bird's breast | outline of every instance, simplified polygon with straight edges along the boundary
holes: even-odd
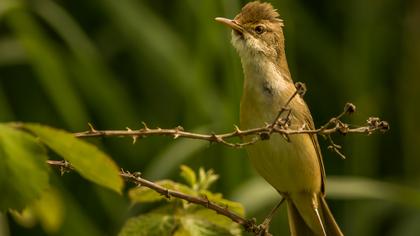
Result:
[[[289,137],[289,141],[279,134],[273,134],[269,140],[260,141],[246,148],[252,164],[260,175],[265,178],[268,182],[280,192],[319,191],[321,180],[320,169],[315,148],[309,135],[294,135]],[[272,123],[276,117],[279,111],[285,104],[295,90],[294,84],[286,81],[261,80],[257,80],[251,81],[245,81],[243,96],[241,101],[240,114],[240,123],[241,129],[249,129],[263,126],[268,123]],[[291,122],[293,129],[296,129],[304,123],[299,117],[301,117],[297,108],[303,101],[297,101],[302,98],[296,96],[296,101],[293,101],[290,105],[292,109]],[[253,79],[246,76],[245,80]],[[248,141],[252,137],[247,137]]]

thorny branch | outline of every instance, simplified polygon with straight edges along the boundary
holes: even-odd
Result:
[[[256,219],[246,219],[229,210],[227,207],[223,207],[209,200],[205,197],[198,197],[190,195],[177,191],[165,188],[157,184],[142,177],[141,174],[132,173],[121,169],[120,175],[125,181],[130,182],[138,186],[144,186],[153,190],[165,197],[168,198],[174,197],[175,198],[186,200],[187,202],[197,204],[212,210],[221,215],[223,215],[229,218],[233,221],[243,226],[246,231],[259,235],[264,229],[260,226],[256,224]],[[58,168],[62,174],[72,171],[73,169],[72,165],[68,161],[52,160],[47,160],[47,163],[51,166]]]
[[[351,103],[347,103],[344,108],[343,112],[332,118],[318,129],[310,129],[305,125],[296,129],[292,129],[290,124],[290,114],[293,112],[289,106],[290,102],[298,95],[303,96],[306,91],[305,84],[297,82],[296,85],[296,90],[284,105],[280,109],[274,121],[270,124],[266,124],[262,127],[244,130],[240,130],[238,126],[235,126],[235,130],[231,132],[219,134],[203,134],[186,131],[181,126],[171,129],[153,128],[149,128],[146,123],[142,122],[143,128],[137,130],[133,130],[129,128],[125,130],[97,130],[89,123],[90,130],[76,133],[75,136],[80,138],[89,137],[131,137],[134,143],[140,138],[155,136],[171,136],[175,139],[180,138],[184,138],[204,140],[214,143],[219,143],[229,147],[240,148],[253,144],[259,141],[268,139],[275,133],[282,135],[287,141],[290,135],[307,134],[317,134],[323,136],[328,140],[330,144],[328,148],[336,152],[340,157],[345,158],[345,156],[340,152],[341,146],[334,143],[331,135],[337,133],[344,135],[351,133],[365,134],[369,135],[375,132],[385,132],[390,129],[388,122],[383,121],[376,117],[369,117],[364,125],[360,126],[356,126],[345,123],[340,119],[345,115],[355,113],[356,107]],[[229,139],[236,137],[242,138],[246,136],[253,136],[252,141],[242,142],[230,142]],[[287,114],[285,118],[281,118],[283,114]]]
[[[331,135],[337,133],[344,135],[351,133],[365,134],[369,135],[375,132],[386,132],[389,128],[389,124],[376,117],[369,117],[364,125],[360,126],[356,126],[345,123],[340,119],[344,116],[356,112],[356,106],[348,102],[340,114],[332,118],[318,129],[309,129],[307,124],[297,129],[292,129],[290,116],[293,111],[289,106],[291,102],[297,95],[302,96],[306,93],[306,86],[302,83],[296,83],[296,90],[284,105],[282,106],[273,122],[262,127],[252,129],[240,130],[236,125],[234,131],[228,133],[216,134],[203,134],[186,131],[180,126],[172,129],[150,128],[143,121],[143,128],[137,130],[133,130],[129,128],[125,130],[97,130],[89,123],[89,131],[75,133],[75,137],[131,137],[134,143],[140,138],[152,136],[171,136],[175,139],[180,137],[185,138],[203,140],[216,143],[220,143],[229,147],[240,148],[253,144],[259,141],[268,139],[275,133],[282,135],[287,140],[289,140],[289,136],[301,134],[320,135],[326,138],[330,144],[327,148],[337,153],[340,157],[345,158],[341,151],[341,146],[334,142]],[[185,194],[181,192],[165,188],[157,184],[143,178],[138,174],[121,170],[120,175],[125,181],[133,183],[139,186],[145,186],[168,198],[173,197],[185,200],[189,202],[203,206],[229,218],[233,221],[243,226],[246,231],[259,235],[270,235],[267,230],[264,223],[258,226],[255,219],[246,219],[236,214],[225,207],[220,206],[210,201],[205,197],[198,197]],[[59,168],[62,174],[74,169],[68,161],[62,161],[48,160],[47,163],[52,166]],[[253,136],[253,140],[246,142],[230,142],[229,139],[236,137],[241,138],[246,136]]]

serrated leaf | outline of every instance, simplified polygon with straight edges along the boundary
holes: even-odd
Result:
[[[163,199],[167,199],[166,197],[158,193],[151,189],[146,187],[141,186],[139,187],[135,187],[131,189],[130,189],[128,194],[132,202],[137,203],[141,203],[154,202],[159,201]],[[164,180],[155,182],[157,184],[163,187],[164,188],[179,191],[188,194],[194,194],[194,191],[187,186],[170,180]]]
[[[180,232],[175,233],[175,235],[179,235],[179,236],[183,235],[198,236],[235,236],[239,234],[233,234],[227,229],[211,222],[210,221],[195,217],[191,215],[186,215],[180,219],[181,223],[181,226],[176,230]]]
[[[181,172],[180,174],[184,179],[193,189],[196,184],[197,180],[197,178],[195,172],[189,167],[185,165],[182,165],[180,166]]]
[[[106,187],[120,193],[123,186],[123,181],[119,174],[119,170],[117,166],[111,158],[95,146],[91,144],[76,138],[73,134],[60,130],[49,127],[36,124],[25,124],[25,127],[39,137],[41,141],[65,159],[70,162],[77,172],[87,179],[102,186]]]
[[[5,210],[9,208],[21,210],[28,204],[40,196],[43,190],[47,189],[49,185],[48,167],[45,162],[47,159],[46,150],[39,144],[35,138],[28,134],[19,130],[0,124],[0,188],[2,192],[7,194],[0,194],[0,210]]]
[[[169,215],[165,214],[151,213],[147,213],[149,214],[144,214],[134,218],[129,219],[123,227],[118,236],[170,236],[178,226],[179,223],[174,216]]]

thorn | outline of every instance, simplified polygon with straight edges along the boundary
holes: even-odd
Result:
[[[142,128],[146,131],[149,131],[150,130],[147,125],[143,120],[142,122],[141,122],[144,128]]]
[[[224,141],[224,140],[214,133],[212,131],[210,141],[212,142],[223,143]]]
[[[202,194],[202,198],[206,201],[206,208],[209,208],[210,202],[207,196],[208,195]]]
[[[131,143],[134,144],[135,144],[139,136],[137,135],[132,135],[133,142]],[[126,130],[129,132],[133,132],[133,130],[128,127],[126,127]]]
[[[175,133],[173,138],[176,139],[180,136],[179,132],[184,130],[183,127],[179,126],[178,125],[175,129]]]
[[[288,142],[290,142],[290,139],[288,135],[283,133],[281,133],[281,136]]]
[[[132,144],[134,145],[137,141],[139,137],[138,135],[133,135],[132,138],[133,139]]]
[[[96,133],[97,131],[90,122],[89,124],[88,122],[89,130],[90,128],[90,133]]]
[[[346,158],[347,157],[338,150],[335,150],[335,151],[341,158],[341,159],[345,160]]]
[[[237,135],[241,135],[242,133],[242,132],[237,125],[234,125],[235,131],[235,132]]]
[[[345,160],[346,158],[346,156],[340,152],[340,149],[343,148],[339,145],[333,144],[329,145],[328,148],[329,150],[334,152],[339,155],[341,159]]]
[[[170,199],[171,195],[170,197],[169,189],[165,189],[165,193],[164,196],[169,199]]]

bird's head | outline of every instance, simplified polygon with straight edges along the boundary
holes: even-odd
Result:
[[[221,17],[217,17],[215,20],[232,28],[232,43],[238,52],[242,59],[253,58],[260,56],[265,56],[272,60],[279,61],[283,55],[284,51],[283,21],[279,18],[279,14],[270,3],[262,3],[258,1],[254,1],[247,4],[243,7],[241,11],[233,20]]]

